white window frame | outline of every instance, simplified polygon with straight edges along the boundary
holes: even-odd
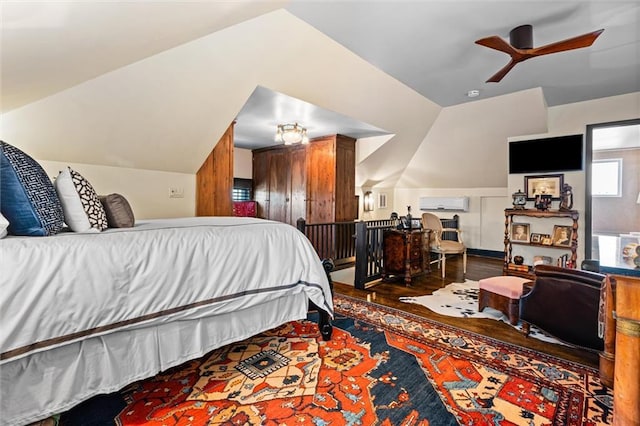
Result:
[[[622,172],[623,162],[622,158],[610,158],[606,159],[593,160],[592,165],[592,185],[591,183],[593,197],[622,197]],[[594,182],[596,182],[597,176],[597,169],[596,164],[602,164],[607,163],[617,164],[617,170],[618,174],[617,181],[617,189],[616,193],[612,194],[606,193],[595,193],[595,187]]]

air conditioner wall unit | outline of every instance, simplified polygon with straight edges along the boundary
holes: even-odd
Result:
[[[469,207],[469,197],[465,196],[459,197],[420,197],[419,202],[420,210],[424,210],[429,211],[429,210],[440,211],[468,211]]]

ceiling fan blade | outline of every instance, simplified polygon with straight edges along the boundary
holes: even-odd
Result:
[[[517,52],[515,48],[499,36],[492,36],[484,38],[475,41],[475,43],[480,45],[504,52],[512,56]]]
[[[601,29],[596,31],[560,41],[532,49],[529,53],[533,56],[538,56],[587,47],[591,46],[598,37],[605,29]]]
[[[512,60],[509,63],[501,69],[485,82],[491,82],[500,82],[509,71],[520,61]]]

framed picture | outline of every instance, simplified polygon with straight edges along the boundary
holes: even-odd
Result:
[[[379,193],[378,196],[378,208],[381,209],[386,209],[387,207],[387,194],[385,193]]]
[[[527,196],[527,200],[536,200],[536,197],[542,195],[551,195],[553,200],[559,200],[561,196],[564,179],[564,174],[556,174],[554,175],[546,175],[524,176],[524,184]]]
[[[530,238],[530,242],[532,243],[539,244],[541,243],[541,237],[542,235],[538,233],[532,233]]]
[[[541,234],[540,241],[541,244],[544,245],[552,245],[552,239],[550,235],[548,234]]]
[[[511,243],[530,243],[530,224],[526,223],[517,223],[513,222],[511,226]]]
[[[572,226],[567,226],[555,225],[553,233],[553,240],[552,244],[555,246],[570,247],[572,239],[573,234],[573,230]]]

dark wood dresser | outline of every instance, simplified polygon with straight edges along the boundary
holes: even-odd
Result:
[[[410,286],[412,277],[424,273],[429,267],[429,263],[424,261],[423,245],[429,231],[427,230],[414,230],[410,231],[396,230],[385,230],[383,234],[383,267],[382,278],[387,279],[393,276],[400,276],[404,277],[405,285]]]

